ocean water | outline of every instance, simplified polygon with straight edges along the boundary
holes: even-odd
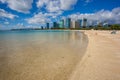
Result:
[[[0,80],[68,80],[70,75],[74,70],[76,66],[79,62],[84,54],[85,53],[88,42],[87,36],[82,32],[78,31],[70,31],[52,30],[33,30],[29,31],[0,31]]]

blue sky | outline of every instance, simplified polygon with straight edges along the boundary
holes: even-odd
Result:
[[[106,21],[111,24],[116,23],[116,24],[120,24],[120,0],[0,0],[0,29],[4,29],[19,28],[23,28],[40,27],[41,25],[45,25],[46,22],[49,22],[58,21],[63,18],[69,17],[73,20],[84,18],[86,18],[88,19],[88,23],[91,24],[94,22],[98,22]]]

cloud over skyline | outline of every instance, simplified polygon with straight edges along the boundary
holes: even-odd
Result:
[[[61,16],[62,12],[59,12],[55,13],[57,12],[51,13],[45,13],[39,12],[38,14],[34,14],[34,16],[30,18],[26,19],[25,20],[30,24],[43,24],[47,22],[51,22],[53,20],[51,19],[57,18],[60,14]]]
[[[87,18],[89,22],[93,21],[91,22],[98,22],[96,21],[102,22],[106,21],[112,24],[113,23],[119,24],[120,22],[120,7],[117,8],[114,8],[112,11],[106,10],[103,9],[97,12],[93,13],[84,13],[86,14],[78,13],[69,15],[68,17],[72,18],[74,20],[78,19]]]
[[[87,19],[90,25],[91,24],[92,24],[93,21],[94,23],[101,22],[105,22],[106,21],[111,24],[114,23],[119,24],[120,22],[120,17],[119,19],[120,15],[120,7],[116,8],[115,7],[112,11],[106,10],[103,9],[94,13],[83,13],[85,14],[81,13],[76,13],[66,16],[66,18],[69,17],[73,20],[81,19],[86,18],[87,18]],[[29,24],[39,24],[49,22],[51,22],[51,19],[54,18],[55,18],[61,15],[63,13],[45,13],[39,12],[41,13],[35,14],[34,15],[32,18],[26,19]],[[65,19],[65,16],[64,17]]]
[[[10,23],[11,26],[15,26],[19,23],[23,23],[25,27],[26,26],[32,26],[32,25],[36,26],[44,24],[47,22],[51,22],[58,21],[64,17],[69,17],[73,19],[74,20],[76,19],[87,18],[89,22],[90,23],[98,21],[103,22],[103,21],[107,21],[112,24],[120,24],[120,4],[120,0],[117,0],[113,2],[112,0],[107,0],[103,1],[99,0],[0,0],[0,24],[4,26],[4,24]]]

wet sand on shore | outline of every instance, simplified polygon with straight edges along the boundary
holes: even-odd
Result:
[[[76,68],[76,69],[71,76],[69,80],[120,80],[120,31],[117,32],[117,34],[111,34],[111,31],[97,31],[91,30],[89,31],[84,31],[85,33],[88,37],[89,41],[86,53],[85,55],[80,62]]]

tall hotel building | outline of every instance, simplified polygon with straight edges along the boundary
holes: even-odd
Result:
[[[46,26],[46,28],[49,29],[50,27],[49,28],[49,23],[46,23],[47,28]]]
[[[75,22],[77,21],[71,21],[71,28],[75,28]]]
[[[79,28],[82,28],[82,22],[83,20],[82,19],[78,19],[77,21],[79,24]]]
[[[53,22],[53,28],[58,28],[59,27],[57,22]]]
[[[80,28],[80,23],[78,19],[76,22],[75,20],[75,28]]]
[[[64,28],[64,20],[60,20],[59,25],[60,28]]]
[[[85,18],[83,18],[82,25],[83,28],[86,28],[87,26],[87,19]]]
[[[71,24],[71,28],[80,28],[82,25],[82,20],[78,20],[76,21],[72,21]]]
[[[70,28],[71,26],[71,18],[67,18],[65,21],[65,28]]]

